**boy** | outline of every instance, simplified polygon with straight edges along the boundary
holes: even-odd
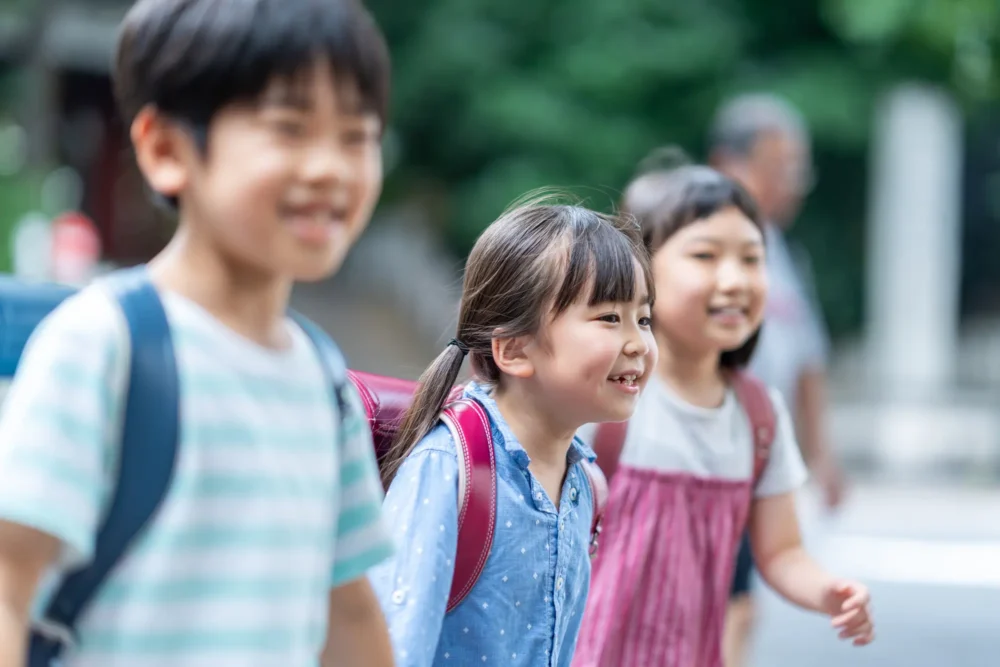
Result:
[[[388,59],[383,38],[357,0],[139,0],[124,19],[116,56],[115,87],[140,169],[153,192],[178,211],[179,225],[169,245],[148,266],[169,318],[180,380],[180,441],[172,485],[155,518],[103,586],[78,623],[78,647],[63,652],[64,667],[304,667],[322,664],[350,667],[389,666],[392,661],[387,629],[364,572],[387,556],[392,545],[380,519],[381,490],[363,410],[352,392],[346,411],[336,409],[313,345],[285,315],[293,281],[321,279],[334,273],[369,219],[381,186],[380,138],[388,92]],[[99,282],[71,298],[40,326],[27,349],[0,415],[0,667],[24,666],[30,610],[60,574],[92,557],[96,529],[112,490],[130,349],[122,312]]]

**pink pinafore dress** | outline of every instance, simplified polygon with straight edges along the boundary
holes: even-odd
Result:
[[[615,468],[598,551],[593,566],[591,589],[572,667],[722,667],[721,639],[738,546],[748,518],[755,483],[766,465],[774,427],[761,426],[742,395],[740,401],[751,418],[755,451],[753,477],[743,480],[700,477],[686,472],[667,472],[623,465]]]

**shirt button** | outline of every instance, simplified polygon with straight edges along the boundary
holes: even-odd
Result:
[[[406,595],[404,591],[400,589],[398,589],[392,593],[391,599],[394,604],[399,605],[405,601]]]
[[[571,501],[575,502],[577,500],[578,496],[578,491],[576,487],[571,487],[570,492],[570,497]]]
[[[562,577],[559,577],[556,582],[556,589],[559,590],[562,588],[564,581]]]

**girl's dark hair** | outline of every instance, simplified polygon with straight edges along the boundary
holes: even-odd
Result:
[[[643,241],[649,254],[654,255],[671,236],[683,227],[728,208],[736,208],[763,231],[763,227],[754,200],[736,181],[707,166],[692,164],[681,150],[672,146],[655,150],[640,163],[636,176],[627,187],[622,202],[622,209],[637,220],[641,228]],[[751,360],[760,332],[760,328],[739,348],[722,352],[719,366],[731,370],[745,368]]]
[[[653,286],[649,263],[638,225],[632,218],[607,216],[579,206],[551,204],[539,199],[511,208],[481,234],[467,260],[455,339],[467,347],[475,377],[486,383],[496,385],[502,377],[492,355],[493,338],[512,338],[536,333],[548,316],[559,315],[583,295],[591,305],[607,302],[629,302],[636,298],[637,277],[643,278],[651,302]],[[465,355],[458,345],[448,345],[421,376],[414,400],[403,420],[396,439],[381,463],[383,482],[387,488],[400,465],[420,439],[436,425],[439,414],[455,384]]]

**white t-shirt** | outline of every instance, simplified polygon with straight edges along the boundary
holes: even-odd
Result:
[[[779,391],[787,404],[796,405],[799,380],[804,371],[825,368],[829,345],[821,313],[812,286],[807,257],[801,253],[796,258],[781,231],[769,224],[765,229],[769,289],[764,320],[759,341],[750,364],[750,372]]]
[[[359,398],[352,391],[346,411],[337,410],[313,346],[302,330],[288,322],[294,345],[285,351],[267,350],[234,333],[194,303],[168,293],[163,296],[178,365],[181,421],[179,449],[171,487],[156,516],[110,576],[78,623],[80,649],[63,656],[66,667],[314,667],[325,637],[329,589],[359,576],[390,553],[392,544],[381,520],[381,490],[369,432]],[[51,573],[35,605],[41,607],[65,568],[92,559],[96,532],[113,490],[131,349],[124,315],[98,282],[67,301],[43,322],[32,337],[0,414],[0,517],[56,536],[65,548],[60,569]]]
[[[753,473],[753,442],[749,419],[732,390],[728,390],[721,406],[713,409],[695,406],[681,399],[662,381],[654,375],[643,392],[629,425],[620,463],[637,468],[668,472],[685,472],[699,477],[744,480],[751,478]],[[757,497],[775,496],[793,491],[805,483],[807,472],[796,442],[793,428],[784,402],[777,391],[771,389],[770,394],[777,420],[775,435],[769,460],[755,491]],[[594,427],[589,425],[583,435],[589,441],[593,440]]]

